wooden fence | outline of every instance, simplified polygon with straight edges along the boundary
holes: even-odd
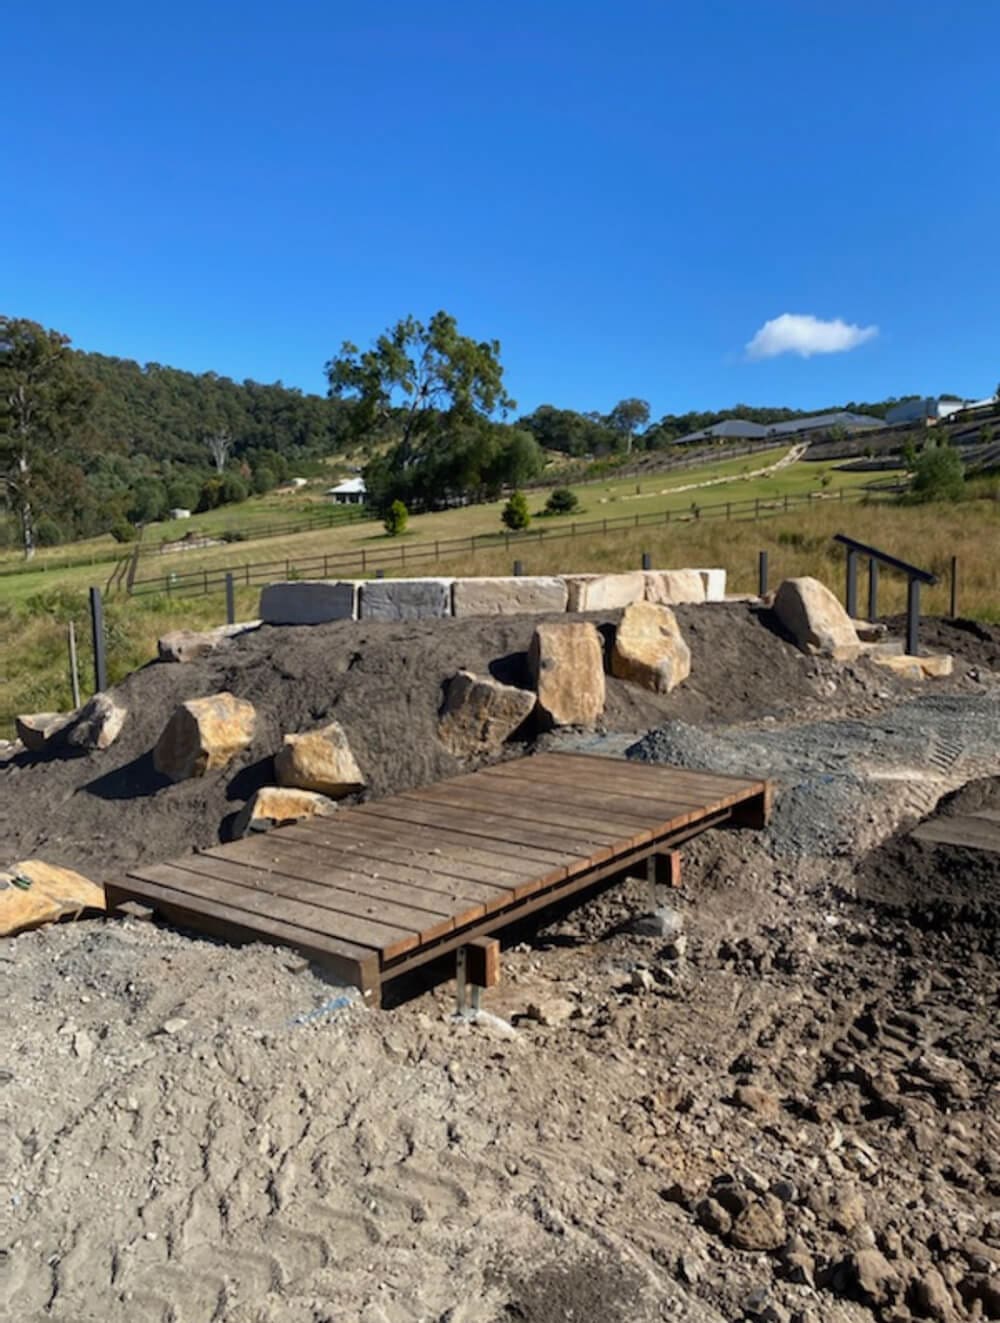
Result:
[[[404,541],[383,546],[228,565],[136,578],[130,591],[135,595],[159,593],[180,597],[200,596],[222,591],[230,574],[238,588],[284,579],[372,577],[377,572],[422,572],[426,566],[448,556],[501,547],[516,553],[532,545],[586,536],[619,533],[626,530],[713,519],[749,521],[809,506],[821,501],[856,502],[869,498],[870,493],[864,488],[843,488],[835,490],[692,506],[686,509],[624,515],[586,521],[549,523],[521,532],[498,532],[409,544]]]

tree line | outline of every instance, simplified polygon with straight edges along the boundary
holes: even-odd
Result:
[[[383,516],[399,501],[413,511],[495,498],[539,476],[550,452],[594,458],[668,446],[678,437],[732,416],[768,424],[806,415],[804,411],[736,406],[723,412],[672,413],[652,422],[648,402],[634,396],[620,401],[606,414],[542,405],[522,415],[505,387],[500,342],[462,335],[453,316],[440,310],[425,323],[405,316],[364,351],[346,341],[326,365],[327,397],[284,386],[187,371],[75,350],[66,334],[25,319],[0,315],[0,493],[7,516],[0,529],[30,556],[35,546],[112,532],[123,539],[177,507],[201,511],[268,491],[294,473],[322,473],[324,460],[337,453],[363,456],[368,503]],[[849,410],[883,416],[891,401],[845,405]]]

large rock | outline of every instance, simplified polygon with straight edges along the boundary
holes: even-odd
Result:
[[[302,580],[277,582],[266,586],[261,593],[259,615],[263,623],[275,625],[310,625],[357,618],[358,584],[353,581]]]
[[[946,654],[939,654],[928,656],[919,656],[905,653],[896,655],[882,655],[872,654],[871,659],[875,664],[891,671],[901,678],[916,681],[934,678],[945,678],[953,674],[953,657]]]
[[[235,638],[259,628],[261,620],[222,625],[206,631],[177,630],[169,633],[158,639],[158,656],[160,661],[183,663],[188,663],[209,655]]]
[[[48,752],[62,742],[72,718],[72,714],[50,713],[38,713],[15,716],[16,735],[26,750],[33,753]]]
[[[105,750],[116,740],[121,731],[128,714],[128,709],[107,692],[99,692],[85,703],[71,721],[66,732],[66,744],[72,748],[82,750]]]
[[[571,612],[579,612],[620,609],[632,603],[644,600],[646,588],[644,571],[636,571],[619,574],[585,574],[564,576],[568,592],[568,602],[567,609]]]
[[[254,736],[256,714],[252,704],[227,692],[185,701],[174,712],[163,731],[153,751],[154,767],[175,782],[205,774],[210,771],[224,767],[238,754],[249,746]]]
[[[430,618],[450,617],[453,580],[448,578],[371,580],[362,585],[360,595],[360,618],[385,621],[403,621]]]
[[[330,798],[316,792],[289,787],[262,787],[257,790],[238,815],[233,826],[233,837],[242,837],[252,833],[265,831],[316,816],[327,816],[336,811],[336,806]]]
[[[529,662],[536,687],[540,712],[547,723],[553,726],[593,726],[604,711],[605,681],[601,638],[595,626],[589,622],[560,622],[541,623],[535,629],[529,652]]]
[[[29,858],[0,873],[0,936],[9,936],[68,915],[77,915],[86,910],[105,910],[105,898],[103,888],[76,872]]]
[[[334,721],[312,731],[285,735],[282,749],[276,755],[274,761],[276,775],[280,785],[312,791],[336,799],[356,792],[364,787],[365,782],[345,733],[339,722]]]
[[[652,603],[667,605],[686,604],[702,604],[706,601],[705,585],[701,575],[697,570],[682,569],[678,570],[652,571],[645,572],[645,600]]]
[[[691,674],[691,654],[672,611],[665,606],[644,601],[627,607],[618,626],[611,661],[612,674],[655,692],[668,693]]]
[[[489,677],[479,677],[467,671],[459,671],[448,683],[439,723],[439,734],[442,741],[455,755],[464,756],[495,751],[521,726],[534,710],[536,694],[497,681]]]
[[[773,608],[778,619],[802,651],[831,657],[837,660],[848,661],[856,659],[862,648],[850,617],[832,592],[815,578],[803,577],[784,580],[776,592]]]
[[[453,614],[457,617],[500,615],[557,613],[566,610],[568,598],[567,586],[562,578],[548,576],[508,576],[504,577],[456,579],[453,590]]]

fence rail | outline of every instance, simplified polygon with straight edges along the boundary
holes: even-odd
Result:
[[[756,498],[664,511],[545,526],[521,532],[488,533],[408,545],[404,542],[375,549],[361,549],[204,568],[135,579],[131,589],[134,596],[160,593],[180,597],[202,596],[222,590],[230,573],[237,587],[266,583],[281,578],[367,577],[378,571],[404,571],[454,555],[501,547],[518,551],[533,544],[572,539],[583,536],[714,519],[748,521],[828,501],[853,502],[867,499],[870,494],[865,488],[844,488],[772,498]]]

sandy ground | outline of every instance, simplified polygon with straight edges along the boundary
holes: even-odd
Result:
[[[647,937],[635,926],[648,901],[642,883],[620,885],[508,934],[502,986],[486,994],[479,1021],[454,1019],[451,983],[409,983],[389,1011],[367,1011],[290,952],[258,946],[235,948],[133,920],[90,920],[26,934],[3,947],[5,1060],[0,1085],[8,1127],[0,1315],[20,1320],[282,1323],[503,1323],[770,1320],[774,1323],[1000,1318],[1000,1058],[996,1030],[1000,868],[976,862],[975,909],[956,882],[970,861],[910,842],[907,829],[944,795],[975,781],[941,812],[1000,804],[1000,728],[995,685],[965,676],[918,699],[857,667],[828,672],[776,643],[796,695],[748,677],[754,666],[715,656],[759,706],[739,727],[705,685],[657,714],[627,694],[606,738],[576,742],[617,752],[630,742],[614,731],[668,723],[661,741],[643,741],[644,756],[688,747],[716,702],[706,753],[756,740],[806,821],[791,851],[780,811],[769,832],[711,831],[685,849],[684,888],[670,898],[675,936]],[[74,817],[84,796],[125,816],[99,822],[115,866],[150,847],[129,839],[152,822],[124,801],[90,795],[84,761],[8,770],[8,811],[19,843],[57,844],[68,863],[98,856]],[[198,682],[245,676],[244,694],[282,693],[275,726],[302,717],[306,641],[281,653],[284,686],[274,688],[274,650],[209,664]],[[949,736],[953,704],[963,704],[964,746],[914,768],[910,733]],[[230,803],[219,786],[176,808],[155,848],[173,847],[206,804],[217,814]],[[329,690],[312,700],[317,714],[353,712],[341,652],[330,648]],[[135,697],[181,692],[193,671],[159,666],[132,678]],[[406,685],[393,731],[416,730],[408,750],[434,736]],[[145,710],[121,757],[132,762],[161,718]],[[439,684],[411,641],[401,673]],[[708,613],[697,617],[691,644],[719,653]],[[478,663],[467,638],[448,664],[485,664],[499,637],[489,636]],[[494,657],[518,652],[524,626],[508,621]],[[424,763],[382,776],[419,779],[444,756],[425,748]],[[759,629],[762,650],[776,637],[745,613],[736,628]],[[815,774],[819,738],[838,768]],[[386,666],[405,640],[386,634]]]

